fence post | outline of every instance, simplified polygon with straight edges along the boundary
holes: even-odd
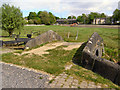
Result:
[[[79,39],[78,38],[78,31],[77,29],[77,34],[75,40]]]
[[[68,39],[70,35],[70,32],[68,32]]]

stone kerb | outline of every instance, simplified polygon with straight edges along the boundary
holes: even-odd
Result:
[[[48,31],[42,34],[31,40],[26,43],[25,48],[25,49],[35,47],[35,46],[43,44],[47,42],[58,41],[62,41],[63,40],[61,36],[60,36],[55,32],[51,30]]]
[[[103,39],[95,32],[88,41],[82,52],[81,63],[82,66],[90,70],[92,70],[92,71],[97,73],[106,78],[110,80],[116,84],[120,85],[120,65],[119,65],[116,63],[110,61],[103,58],[101,58],[102,54],[104,51]]]

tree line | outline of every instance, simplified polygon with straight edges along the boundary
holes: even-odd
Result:
[[[116,23],[116,21],[120,21],[120,10],[116,9],[113,13],[113,15],[112,16],[108,16],[103,13],[91,12],[90,14],[86,15],[87,14],[82,14],[82,15],[77,17],[77,21],[84,24],[92,24],[93,20],[97,18],[102,18],[106,19],[106,23],[104,24],[111,24],[113,22],[115,25]]]
[[[51,12],[43,11],[39,11],[38,13],[34,12],[30,12],[28,17],[26,17],[28,20],[28,22],[26,23],[31,24],[43,24],[47,25],[54,24],[56,22],[56,18],[55,17]]]
[[[120,21],[120,10],[118,9],[116,9],[113,13],[113,15],[111,17],[106,15],[103,13],[92,12],[89,14],[83,14],[77,17],[73,16],[68,16],[67,19],[77,19],[77,23],[78,22],[82,24],[92,24],[94,19],[101,18],[107,19],[106,20],[106,24],[111,24],[113,22],[115,24],[118,22],[116,21]]]
[[[38,13],[34,12],[30,12],[28,17],[26,17],[28,20],[28,22],[26,23],[31,24],[44,24],[48,25],[53,24],[55,23],[57,19],[76,19],[77,21],[78,22],[82,24],[92,24],[94,19],[97,18],[102,18],[106,19],[106,20],[105,24],[109,24],[113,23],[116,24],[118,20],[119,22],[120,20],[120,10],[118,9],[116,9],[113,13],[113,15],[111,17],[106,15],[107,14],[103,13],[92,12],[89,14],[83,14],[77,17],[75,16],[69,16],[66,18],[62,18],[54,16],[51,12],[43,11],[39,11]]]

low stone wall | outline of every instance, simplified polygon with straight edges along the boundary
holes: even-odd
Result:
[[[104,53],[104,48],[103,39],[98,35],[99,34],[95,32],[88,41],[82,52],[81,63],[82,66],[90,70],[92,70],[92,71],[97,73],[106,78],[110,80],[116,84],[120,85],[120,65],[118,65],[118,64],[105,59],[101,58],[103,51]]]
[[[38,45],[40,45],[47,42],[58,41],[56,40],[61,41],[63,40],[61,36],[58,35],[58,34],[51,30],[48,31],[42,34],[31,40],[26,43],[25,48],[25,49],[34,47]]]

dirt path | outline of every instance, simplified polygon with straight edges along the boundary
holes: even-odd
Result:
[[[80,47],[82,43],[75,43],[61,42],[53,42],[55,43],[50,43],[38,48],[30,50],[31,51],[26,51],[22,53],[22,55],[25,54],[35,54],[40,55],[44,54],[48,54],[50,53],[46,51],[52,49],[53,49],[59,46],[66,45],[64,46],[69,46],[67,47],[62,48],[65,50],[71,50],[75,48],[79,48]]]

